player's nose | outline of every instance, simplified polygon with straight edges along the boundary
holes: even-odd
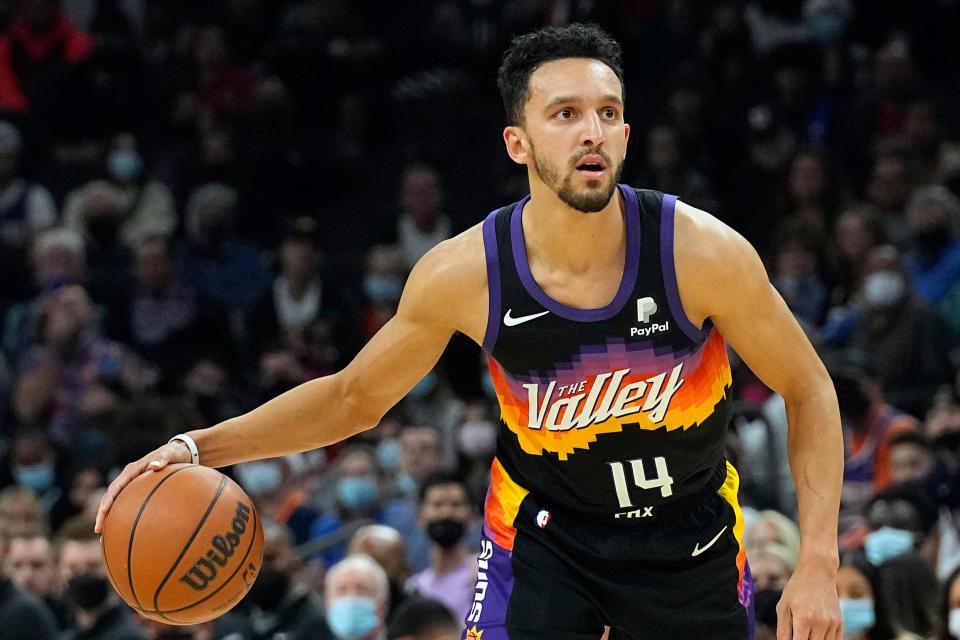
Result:
[[[605,135],[600,114],[595,112],[591,112],[582,119],[583,125],[580,138],[581,145],[592,147],[597,147],[601,145],[605,142]]]

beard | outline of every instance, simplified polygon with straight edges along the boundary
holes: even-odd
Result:
[[[575,210],[585,213],[595,213],[604,209],[609,203],[620,179],[623,166],[622,159],[615,167],[605,152],[598,150],[580,154],[571,162],[573,169],[561,178],[559,166],[538,156],[531,141],[530,145],[534,158],[535,168],[542,181],[555,192],[562,201]],[[586,188],[577,189],[573,184],[577,161],[589,154],[601,155],[606,162],[611,178],[605,185],[603,180],[593,179],[587,180]]]

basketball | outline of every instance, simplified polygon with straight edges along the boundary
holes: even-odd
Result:
[[[215,469],[194,464],[172,464],[159,471],[145,473],[134,479],[118,496],[104,523],[101,544],[110,580],[115,590],[126,603],[144,616],[169,624],[195,624],[216,618],[229,610],[241,600],[257,577],[261,564],[264,540],[262,526],[252,500],[237,484]]]

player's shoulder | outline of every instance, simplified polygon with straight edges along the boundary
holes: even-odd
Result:
[[[431,286],[461,286],[470,284],[485,278],[486,260],[482,234],[482,224],[478,224],[434,246],[414,266],[411,276],[427,283]]]
[[[765,269],[755,249],[742,235],[711,214],[678,200],[675,212],[674,259],[678,284],[685,309],[691,321],[696,325],[705,318],[714,314],[719,307],[736,301],[756,290],[755,286],[764,285],[768,282]]]
[[[712,214],[678,200],[675,211],[675,232],[674,249],[676,262],[696,263],[700,269],[717,270],[717,276],[743,265],[743,261],[753,262],[756,258],[756,252],[752,246],[742,235]]]

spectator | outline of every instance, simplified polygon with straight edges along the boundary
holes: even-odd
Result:
[[[0,573],[0,626],[5,640],[53,640],[59,637],[58,628],[53,616],[40,600],[28,591],[20,588],[13,582],[6,572]],[[7,547],[8,543],[6,530],[0,527],[0,561],[6,562]]]
[[[909,483],[923,484],[933,466],[933,453],[930,445],[924,436],[917,432],[907,431],[894,436],[888,441],[890,466],[890,475],[891,483],[895,485]]]
[[[30,300],[15,304],[6,310],[4,321],[3,349],[10,361],[17,362],[36,339],[40,332],[42,316],[54,291],[65,284],[80,284],[86,281],[86,249],[83,237],[73,231],[60,227],[42,232],[33,243],[31,254],[31,283],[34,289],[34,297]]]
[[[46,528],[46,524],[42,510],[35,494],[32,490],[18,486],[10,486],[0,491],[0,530],[6,535],[15,535],[20,532]]]
[[[106,176],[111,184],[119,191],[122,199],[117,238],[132,250],[142,241],[151,236],[170,236],[176,228],[177,220],[172,193],[166,185],[150,177],[147,172],[137,139],[133,134],[126,132],[114,137],[105,155]],[[64,215],[65,223],[78,228],[83,223],[77,219],[83,216],[84,196],[96,181],[69,193],[65,202]]]
[[[873,497],[865,508],[866,522],[869,532],[865,538],[864,549],[866,559],[873,565],[879,567],[896,557],[915,552],[929,562],[935,557],[937,541],[933,533],[937,520],[936,506],[921,490],[918,485],[902,485],[891,487]]]
[[[936,640],[960,640],[960,566],[944,581]]]
[[[216,301],[231,310],[249,310],[258,301],[269,286],[270,274],[260,249],[235,235],[235,218],[238,205],[238,193],[233,189],[220,183],[209,183],[193,190],[187,202],[186,223],[187,239],[180,262],[185,282],[203,296]]]
[[[122,320],[116,324],[123,326],[119,337],[134,348],[142,357],[158,365],[170,383],[181,378],[196,355],[196,345],[203,345],[207,352],[225,356],[232,351],[230,335],[222,329],[227,323],[226,312],[213,301],[202,299],[196,292],[181,281],[167,240],[161,237],[151,237],[140,242],[135,251],[135,280],[128,299]]]
[[[467,615],[473,600],[477,571],[477,566],[464,541],[464,536],[473,516],[473,512],[465,482],[455,474],[438,473],[425,478],[421,488],[419,523],[432,541],[430,566],[410,579],[409,587],[424,596],[436,599],[445,604],[458,619]]]
[[[32,530],[24,530],[9,537],[7,554],[2,572],[8,576],[15,585],[41,599],[54,616],[59,630],[66,630],[74,624],[68,607],[60,597],[62,587],[58,575],[54,548],[49,536],[41,529],[37,528]]]
[[[939,304],[955,287],[960,286],[960,199],[940,184],[918,188],[912,195],[907,206],[907,216],[913,247],[904,257],[915,291],[919,297],[933,304]]]
[[[77,422],[83,393],[98,375],[114,376],[130,389],[142,389],[152,383],[152,372],[136,359],[121,345],[103,338],[98,328],[93,307],[85,290],[78,286],[67,286],[51,296],[43,317],[43,333],[41,342],[26,353],[20,365],[20,375],[13,390],[12,405],[17,419],[24,424],[35,424],[49,418],[49,432],[56,442],[69,443]]]
[[[909,230],[903,213],[915,184],[906,158],[897,153],[887,152],[878,155],[874,161],[872,172],[867,188],[867,197],[870,204],[877,208],[886,238],[897,247],[904,247],[909,241]]]
[[[32,113],[39,117],[57,114],[64,105],[57,103],[66,98],[71,87],[70,80],[75,81],[79,65],[91,55],[92,39],[71,23],[61,8],[58,0],[21,0],[15,3],[11,21],[0,39],[0,109],[9,113],[20,114]]]
[[[239,482],[254,499],[260,512],[264,518],[286,528],[293,537],[291,544],[302,544],[309,539],[311,527],[320,513],[310,505],[309,486],[305,483],[310,458],[302,453],[288,456],[248,462],[235,466],[235,473]]]
[[[685,158],[676,131],[668,125],[659,125],[649,130],[646,142],[645,173],[637,183],[671,194],[685,194],[684,199],[698,208],[716,212],[719,208],[714,191],[707,177],[695,166]]]
[[[387,632],[387,640],[455,640],[460,637],[460,624],[445,605],[439,601],[427,598],[412,598],[396,611],[391,617]]]
[[[26,430],[16,435],[13,439],[9,455],[8,473],[17,485],[28,489],[34,493],[42,511],[48,513],[61,494],[58,484],[58,453],[45,433],[38,430],[32,431]]]
[[[826,232],[833,221],[834,211],[839,199],[837,186],[827,159],[823,153],[808,149],[800,151],[795,155],[791,164],[787,181],[789,201],[788,215],[803,222],[821,233]]]
[[[96,180],[88,183],[70,195],[64,209],[64,224],[85,237],[87,252],[88,281],[92,295],[97,301],[108,304],[129,284],[131,257],[130,249],[121,242],[121,229],[125,223],[125,214],[128,204],[122,190],[105,180]]]
[[[86,517],[80,516],[65,523],[57,537],[58,568],[68,601],[73,605],[76,617],[76,626],[64,635],[62,640],[145,640],[145,636],[135,625],[130,610],[118,603],[106,576],[106,570],[98,536],[93,531],[93,522]]]
[[[369,339],[392,318],[396,311],[405,280],[405,272],[402,254],[397,247],[382,245],[371,248],[367,254],[365,271],[362,284],[365,301],[362,320],[364,338]]]
[[[797,220],[791,220],[784,224],[775,235],[772,282],[802,325],[811,329],[820,325],[826,312],[827,288],[821,276],[821,259],[818,248],[824,245],[817,229],[808,223]]]
[[[0,120],[0,267],[6,276],[0,290],[0,300],[12,301],[25,298],[30,294],[28,263],[29,250],[36,235],[54,225],[57,218],[56,206],[49,190],[41,184],[28,182],[20,173],[20,159],[22,140],[19,130],[10,122]]]
[[[837,575],[837,590],[839,597],[844,636],[845,640],[910,640],[910,636],[894,631],[884,609],[884,601],[878,597],[879,592],[878,581],[875,571],[871,566],[862,562],[855,556],[847,556],[842,559]]]
[[[312,218],[300,217],[288,225],[279,249],[280,272],[274,281],[272,289],[259,302],[252,312],[250,320],[250,331],[256,351],[260,353],[269,349],[282,349],[291,352],[302,364],[312,377],[331,374],[342,357],[337,348],[353,343],[344,324],[343,304],[335,287],[325,287],[319,273],[319,227]]]
[[[750,549],[760,549],[772,544],[777,545],[785,551],[787,561],[795,566],[800,548],[799,528],[794,522],[785,516],[775,511],[769,510],[760,512],[747,528],[745,534],[745,548]]]
[[[314,538],[359,525],[369,520],[395,528],[409,541],[411,532],[415,530],[415,507],[404,499],[391,499],[386,493],[382,473],[373,450],[363,445],[354,445],[346,448],[341,452],[329,476],[333,489],[333,507],[313,522],[310,535]],[[343,558],[346,550],[346,545],[338,544],[323,554],[323,559],[329,566]]]
[[[831,374],[837,393],[844,434],[846,442],[842,510],[843,514],[859,514],[875,492],[890,486],[891,478],[889,445],[891,438],[900,433],[918,430],[918,421],[886,403],[876,384],[863,372],[849,368],[838,368]]]
[[[332,637],[324,619],[323,606],[319,597],[300,583],[296,576],[301,566],[301,562],[294,552],[292,535],[285,526],[267,521],[264,527],[264,552],[260,572],[245,599],[252,607],[250,617],[254,640],[272,640],[276,638],[316,638],[320,639]]]
[[[754,582],[754,586],[757,591],[771,589],[782,591],[792,574],[795,567],[795,556],[785,547],[774,542],[755,549],[748,550],[748,559],[750,567],[751,576]]]
[[[950,381],[954,371],[949,359],[950,341],[947,327],[937,312],[917,297],[911,286],[897,250],[889,245],[875,248],[869,254],[861,293],[866,307],[854,325],[847,348],[851,353],[864,358],[874,372],[886,396],[892,404],[916,416],[924,415],[930,406],[937,386]]]
[[[386,629],[386,616],[389,594],[387,577],[383,570],[373,559],[363,555],[355,555],[347,558],[332,567],[326,575],[324,595],[327,621],[335,637],[341,640],[374,640],[383,636]]]
[[[824,339],[832,343],[843,341],[848,337],[853,316],[849,312],[851,306],[858,303],[855,299],[856,292],[861,291],[868,252],[883,242],[883,230],[872,208],[868,206],[857,206],[842,213],[835,224],[833,242],[837,250],[835,270],[838,282],[831,295],[832,303],[837,307],[828,319],[828,323],[843,323],[842,328],[835,331],[824,330]]]
[[[906,554],[889,560],[878,567],[877,571],[880,590],[877,597],[882,600],[892,627],[901,631],[909,633],[921,638],[929,638],[936,626],[936,599],[940,586],[932,568],[927,560],[913,554]]]
[[[402,180],[400,198],[401,212],[397,221],[395,240],[402,255],[406,269],[409,270],[430,248],[451,237],[451,221],[442,212],[444,194],[440,175],[434,168],[421,164],[414,164],[405,170]]]
[[[395,612],[405,599],[405,586],[410,576],[410,568],[404,540],[399,531],[386,525],[375,524],[362,527],[356,531],[349,543],[347,555],[366,554],[375,560],[384,570],[388,578],[390,594],[390,608],[388,619],[392,619]]]

